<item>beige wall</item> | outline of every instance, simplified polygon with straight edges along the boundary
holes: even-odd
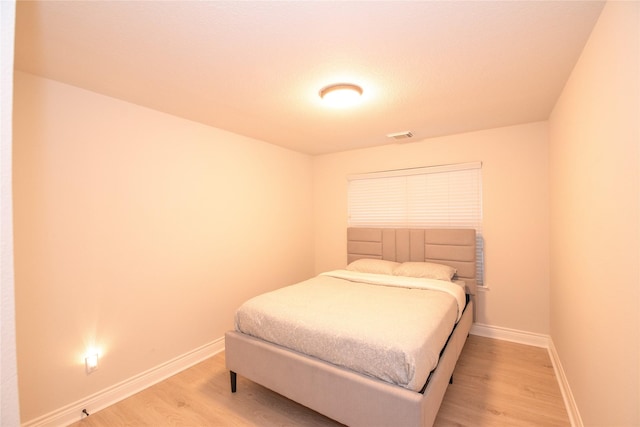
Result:
[[[479,293],[478,322],[496,326],[538,333],[549,333],[548,234],[548,131],[546,122],[529,124],[431,139],[412,143],[398,144],[314,157],[314,192],[316,272],[344,266],[346,262],[347,190],[347,178],[348,174],[443,164],[482,161],[484,233],[485,239],[485,282],[491,290]]]
[[[14,178],[17,351],[22,423],[117,383],[222,337],[232,325],[233,311],[246,297],[309,277],[313,273],[312,232],[312,168],[311,157],[52,81],[17,72],[15,83]],[[87,377],[81,356],[92,343],[104,350],[99,369]]]
[[[551,334],[585,425],[590,426],[640,426],[640,337],[640,185],[639,181],[640,109],[640,27],[640,2],[609,2],[605,7],[577,64],[550,118],[551,252]]]

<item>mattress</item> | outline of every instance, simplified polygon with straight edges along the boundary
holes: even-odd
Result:
[[[417,392],[422,388],[430,372],[437,366],[439,355],[464,308],[465,298],[463,289],[455,283],[430,279],[362,273],[344,270],[335,270],[294,285],[282,288],[250,299],[236,311],[235,327],[238,331],[328,362]]]

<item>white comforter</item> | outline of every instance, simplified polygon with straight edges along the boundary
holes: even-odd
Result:
[[[300,283],[273,291],[248,300],[237,310],[235,320],[236,330],[355,371],[416,391],[422,388],[430,371],[436,367],[440,352],[464,308],[465,298],[463,288],[450,282],[363,273],[344,270],[335,270]]]

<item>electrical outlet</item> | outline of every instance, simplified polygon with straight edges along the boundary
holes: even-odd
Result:
[[[86,373],[89,374],[96,370],[98,367],[98,355],[97,353],[95,354],[89,355],[85,357],[85,361]]]

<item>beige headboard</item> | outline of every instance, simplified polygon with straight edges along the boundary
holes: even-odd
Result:
[[[476,291],[476,233],[474,229],[435,229],[363,228],[357,228],[349,227],[347,231],[347,242],[348,262],[363,258],[383,259],[400,262],[413,261],[421,261],[433,262],[448,265],[457,269],[456,278],[465,281],[468,293],[475,295]]]

